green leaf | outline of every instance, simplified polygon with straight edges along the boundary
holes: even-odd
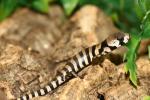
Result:
[[[132,83],[136,86],[137,86],[137,77],[136,76],[137,72],[135,71],[137,71],[137,67],[135,63],[136,59],[137,51],[138,50],[141,39],[139,36],[140,35],[133,35],[133,33],[131,37],[133,38],[129,41],[129,42],[127,46],[128,48],[128,50],[126,54],[127,64],[126,62],[125,70],[127,73],[128,71],[130,75],[130,79]]]
[[[49,1],[51,0],[33,0],[32,3],[31,7],[36,10],[41,12],[46,13],[48,12],[49,5]]]
[[[150,11],[150,5],[149,7],[150,3],[150,0],[138,0],[139,5],[143,11],[144,12],[148,11],[149,9]]]
[[[144,26],[144,28],[142,34],[142,38],[150,38],[150,22],[146,22]]]
[[[150,11],[150,0],[145,0],[145,4],[147,12],[149,9]]]
[[[0,21],[1,21],[7,17],[16,9],[18,2],[17,1],[19,0],[0,0]]]
[[[145,0],[138,0],[139,5],[143,11],[144,12],[146,12]]]
[[[61,0],[62,3],[65,11],[66,15],[70,15],[76,7],[79,2],[79,0]]]
[[[150,96],[146,96],[145,95],[144,100],[150,100]]]
[[[142,33],[141,31],[142,38],[150,38],[150,10],[146,12],[144,17],[143,18],[141,25],[141,27]]]
[[[135,12],[138,18],[138,19],[142,19],[142,18],[144,14],[144,13],[142,9],[139,5],[140,4],[136,3],[134,9]]]
[[[20,7],[21,6],[25,6],[30,7],[33,1],[34,0],[30,1],[32,0],[18,0],[19,2]]]
[[[112,12],[111,17],[114,22],[118,22],[119,20],[117,13],[113,13]]]

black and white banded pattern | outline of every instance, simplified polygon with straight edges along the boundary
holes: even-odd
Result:
[[[128,34],[118,33],[110,36],[100,44],[96,45],[94,45],[91,47],[85,49],[81,51],[76,55],[66,64],[65,68],[61,71],[59,75],[48,84],[44,87],[36,91],[31,92],[30,94],[26,94],[16,100],[29,100],[33,98],[34,97],[42,96],[47,94],[55,89],[70,79],[71,78],[67,76],[70,75],[73,77],[73,74],[70,73],[74,72],[72,73],[77,73],[92,63],[93,58],[98,56],[102,56],[107,54],[117,48],[124,45],[124,44],[128,43],[129,37],[129,35]]]

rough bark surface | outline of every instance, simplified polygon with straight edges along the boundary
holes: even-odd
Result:
[[[76,13],[68,20],[65,19],[62,9],[58,6],[52,6],[49,11],[48,15],[44,15],[33,12],[28,9],[21,9],[16,12],[9,18],[0,24],[0,100],[15,99],[13,98],[18,97],[25,93],[28,93],[29,91],[36,90],[45,85],[64,67],[66,63],[69,59],[80,51],[80,50],[93,45],[99,43],[103,40],[109,35],[119,31],[113,24],[111,20],[103,11],[98,8],[89,5],[82,8]],[[102,63],[99,58],[95,59],[94,63],[79,73],[80,78],[76,78],[72,79],[68,82],[61,86],[52,93],[42,97],[37,97],[32,100],[99,100],[104,96],[105,100],[141,100],[145,96],[150,94],[150,62],[147,56],[142,56],[137,60],[138,74],[139,83],[137,88],[133,87],[130,83],[128,78],[127,78],[123,69],[124,63],[122,63],[122,55],[126,50],[122,47],[114,52],[112,54],[105,58]],[[150,42],[147,40],[142,42],[141,49],[138,54],[141,54],[147,52],[146,47]]]

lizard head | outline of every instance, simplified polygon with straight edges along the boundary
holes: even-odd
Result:
[[[114,34],[111,36],[110,37],[108,40],[108,42],[107,42],[109,46],[114,47],[119,47],[127,43],[128,43],[128,42],[130,38],[129,34],[127,34],[119,32],[119,33]]]

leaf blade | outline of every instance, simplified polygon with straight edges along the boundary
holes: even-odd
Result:
[[[49,3],[50,0],[33,0],[32,5],[31,4],[32,8],[33,8],[38,11],[42,12],[43,13],[48,13]]]
[[[1,0],[0,3],[0,21],[1,21],[7,17],[16,9],[18,5],[18,1],[16,0]]]
[[[73,11],[79,2],[79,0],[61,0],[62,3],[66,14],[67,15],[69,16]]]
[[[128,50],[126,54],[127,64],[126,62],[125,70],[127,73],[128,71],[130,75],[130,79],[132,83],[136,86],[137,86],[137,79],[136,75],[137,73],[137,67],[135,62],[136,60],[137,50],[138,50],[141,39],[139,35],[136,35],[132,34],[132,38],[129,42],[127,46],[128,48]]]

